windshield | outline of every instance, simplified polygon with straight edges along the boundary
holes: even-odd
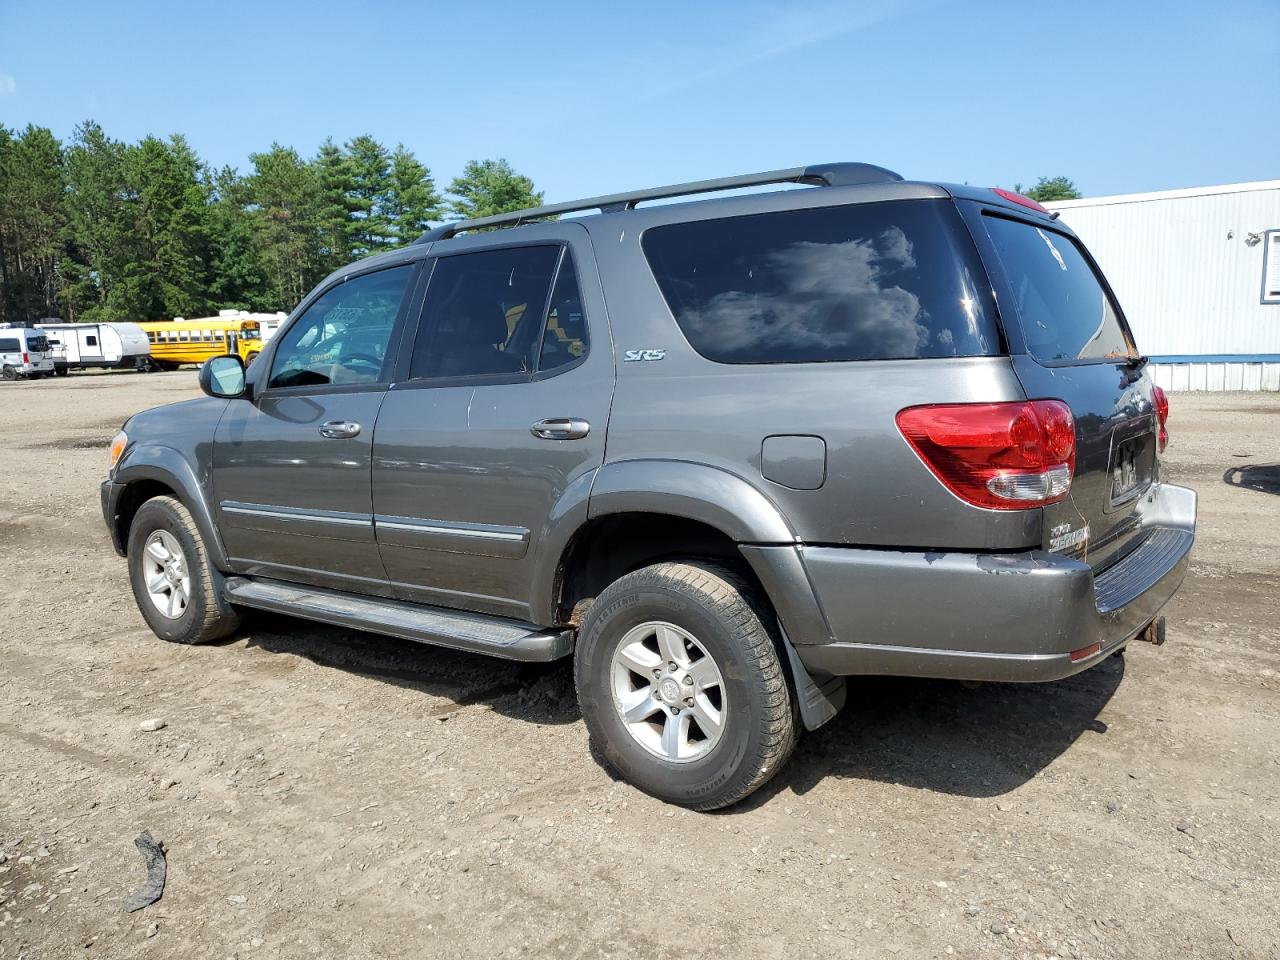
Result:
[[[1021,321],[1028,352],[1038,360],[1049,361],[1123,358],[1136,353],[1123,328],[1117,311],[1076,242],[1065,235],[1024,222],[987,215],[986,226],[1013,291],[1015,309]]]

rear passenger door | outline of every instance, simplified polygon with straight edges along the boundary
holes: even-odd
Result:
[[[397,595],[406,599],[529,619],[531,580],[541,548],[540,535],[570,486],[584,493],[601,462],[614,378],[612,348],[586,230],[571,222],[520,228],[521,243],[500,243],[485,235],[436,243],[435,259],[412,345],[381,408],[374,439],[373,498],[377,534],[383,562]]]

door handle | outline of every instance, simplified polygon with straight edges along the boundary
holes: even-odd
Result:
[[[590,428],[589,422],[579,418],[546,418],[531,425],[530,431],[534,436],[542,439],[559,440],[579,439],[588,435]]]
[[[356,437],[361,432],[361,425],[355,422],[334,420],[323,423],[319,428],[320,434],[326,438],[335,439],[347,439]]]

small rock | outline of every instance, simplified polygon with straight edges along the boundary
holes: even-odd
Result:
[[[1194,827],[1192,823],[1183,821],[1177,824],[1175,829],[1185,834],[1190,834]]]
[[[1008,927],[1004,922],[996,921],[990,925],[989,929],[992,934],[998,936],[1002,936],[1008,934]]]
[[[1113,801],[1106,802],[1105,808],[1107,813],[1112,814],[1117,813],[1119,809],[1119,805]]]
[[[234,905],[239,905],[247,902],[247,897],[243,895],[232,895],[227,897],[228,902]]]
[[[150,718],[139,723],[137,729],[141,732],[154,732],[163,729],[167,726],[167,722],[163,719],[157,718]]]
[[[152,938],[159,932],[159,924],[154,922],[147,927],[145,934],[146,938]]]
[[[249,941],[251,949],[257,949],[263,946],[264,942],[262,938],[258,937],[254,937]]]
[[[50,852],[46,846],[40,846],[37,850],[35,856],[42,859],[50,856]]]
[[[979,907],[975,905],[969,905],[964,908],[964,915],[969,918],[973,918],[979,915],[980,911]]]

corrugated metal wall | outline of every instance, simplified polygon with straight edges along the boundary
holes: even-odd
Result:
[[[1248,240],[1268,229],[1280,229],[1280,180],[1263,183],[1049,203],[1087,244],[1115,289],[1142,351],[1152,356],[1189,356],[1190,362],[1172,365],[1158,375],[1169,377],[1173,389],[1280,389],[1274,364],[1200,363],[1194,355],[1280,355],[1280,305],[1261,303],[1264,244]]]

